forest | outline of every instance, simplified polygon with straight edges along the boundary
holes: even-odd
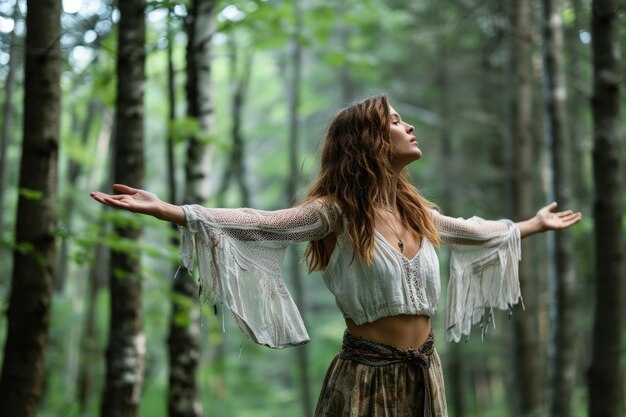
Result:
[[[440,248],[442,300],[432,322],[444,370],[449,416],[625,417],[626,413],[626,292],[624,191],[625,119],[623,81],[625,77],[626,2],[615,0],[233,0],[0,0],[0,248],[0,417],[198,417],[202,416],[275,417],[312,416],[326,369],[341,345],[345,322],[318,273],[307,274],[301,244],[293,245],[284,262],[283,276],[306,324],[312,342],[295,348],[269,350],[244,336],[226,307],[203,302],[195,277],[179,269],[179,229],[156,219],[106,208],[90,199],[89,191],[111,192],[114,182],[145,189],[172,203],[277,210],[299,202],[318,171],[319,151],[330,119],[337,110],[370,95],[386,93],[394,107],[414,128],[425,155],[409,167],[413,184],[449,216],[524,220],[550,201],[583,213],[583,220],[568,231],[543,233],[523,240],[519,274],[524,302],[509,312],[494,311],[495,321],[483,339],[478,331],[459,343],[446,342],[444,324],[449,254]]]

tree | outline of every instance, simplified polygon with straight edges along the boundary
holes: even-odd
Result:
[[[202,415],[202,404],[198,397],[198,388],[196,378],[200,355],[200,310],[196,301],[199,287],[186,270],[181,266],[177,277],[172,281],[171,296],[172,307],[168,340],[169,369],[168,386],[168,416],[173,417],[197,417]],[[167,26],[168,49],[167,53],[168,65],[168,93],[170,137],[168,139],[168,179],[170,200],[174,204],[177,200],[176,183],[175,179],[174,140],[172,129],[176,115],[175,73],[172,57],[174,42],[172,10],[169,10]],[[201,16],[193,15],[199,11],[195,1],[188,17],[188,58],[196,56],[192,53],[198,39],[190,35],[197,33],[195,26],[209,24],[202,19],[212,19],[210,12]],[[198,69],[210,64],[210,56],[200,55],[205,59],[187,61],[187,74],[196,74]],[[199,108],[196,91],[187,90],[188,110]],[[172,243],[177,244],[179,239],[174,238]],[[194,69],[188,68],[194,65]],[[175,230],[176,225],[172,224]]]
[[[131,245],[123,250],[114,248],[111,252],[111,274],[109,279],[110,305],[109,339],[106,354],[106,378],[101,410],[102,417],[131,417],[137,414],[142,386],[146,347],[145,335],[143,331],[141,301],[141,274],[138,249],[136,245],[140,235],[140,228],[128,221],[117,223],[114,228],[116,235]],[[113,182],[142,186],[143,180],[143,119],[145,40],[145,0],[126,0],[119,3],[120,17],[118,32],[117,82]]]
[[[287,87],[289,120],[289,132],[288,151],[289,173],[286,190],[290,203],[294,202],[297,193],[298,179],[298,142],[300,94],[300,86],[302,74],[302,46],[300,38],[302,31],[302,13],[300,0],[292,0],[293,14],[293,36],[291,40],[290,60],[292,73]],[[295,348],[296,361],[300,372],[300,379],[302,410],[305,417],[312,416],[310,381],[308,369],[309,363],[309,356],[307,344]],[[290,248],[290,262],[289,269],[294,288],[294,295],[295,301],[303,315],[306,310],[304,293],[297,246],[293,245]]]
[[[242,136],[241,130],[243,119],[243,113],[252,66],[252,52],[245,47],[242,54],[243,61],[241,64],[242,69],[239,71],[239,63],[237,39],[236,33],[234,31],[229,38],[230,53],[229,55],[232,92],[231,113],[232,122],[231,129],[232,148],[230,152],[229,162],[226,168],[218,194],[217,193],[219,206],[234,176],[241,198],[241,203],[242,207],[250,207],[250,191],[247,185],[246,180],[245,151],[245,142]]]
[[[534,214],[533,194],[533,177],[532,116],[532,78],[530,64],[531,39],[530,16],[530,2],[526,0],[515,0],[510,7],[511,43],[511,66],[512,88],[510,136],[512,145],[512,187],[513,207],[512,218],[518,219],[529,218]],[[537,330],[537,319],[519,311],[514,316],[515,347],[514,351],[516,372],[519,390],[519,410],[523,416],[537,412],[542,402],[541,358]],[[521,242],[523,255],[519,268],[521,292],[527,296],[525,302],[529,311],[537,311],[535,298],[538,292],[533,284],[534,266],[532,243],[525,240]]]
[[[52,282],[55,271],[56,248],[54,235],[57,222],[56,193],[58,149],[60,133],[60,80],[61,64],[60,45],[61,27],[60,23],[61,1],[40,1],[28,0],[25,67],[24,134],[20,172],[16,232],[16,245],[13,255],[14,264],[8,312],[8,326],[0,384],[0,415],[17,417],[36,416],[39,406],[44,375],[44,354],[47,346],[50,317]]]
[[[208,144],[209,137],[213,124],[213,109],[210,77],[211,73],[211,42],[213,31],[213,22],[212,15],[215,8],[215,0],[193,0],[186,22],[188,38],[187,57],[187,116],[198,120],[199,132],[189,139],[187,152],[185,190],[184,202],[189,203],[202,203],[207,201],[210,195],[211,171],[211,149]]]
[[[620,96],[622,77],[620,72],[618,0],[594,0],[592,10],[593,88],[592,106],[594,130],[593,168],[595,191],[594,205],[596,286],[592,354],[588,375],[588,388],[589,392],[588,415],[592,417],[616,417],[624,415],[623,389],[624,377],[620,361],[623,352],[624,300],[625,284],[623,231],[623,181],[621,141]]]
[[[554,268],[549,275],[549,313],[551,326],[548,353],[548,405],[550,416],[572,416],[572,401],[575,382],[576,341],[577,323],[576,316],[576,279],[572,254],[573,250],[572,231],[566,230],[549,236],[551,257],[554,262]],[[542,0],[543,67],[544,71],[543,83],[544,101],[546,108],[546,132],[547,152],[550,157],[551,173],[549,199],[558,201],[563,207],[570,207],[572,200],[571,192],[569,138],[567,130],[567,122],[565,73],[563,59],[563,25],[557,1],[551,0]]]
[[[9,61],[7,65],[7,76],[5,81],[4,90],[5,97],[2,109],[2,118],[3,122],[0,134],[0,207],[4,209],[0,214],[0,242],[2,241],[5,222],[5,199],[6,189],[5,182],[7,165],[7,151],[12,138],[13,98],[13,92],[16,80],[15,75],[18,65],[18,41],[15,29],[10,36],[10,44]],[[13,15],[13,20],[15,25],[20,14],[18,3],[16,0]],[[4,257],[4,248],[0,245],[0,262]],[[0,273],[6,271],[8,276],[9,269],[0,271]]]

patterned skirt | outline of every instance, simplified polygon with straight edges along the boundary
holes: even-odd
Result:
[[[352,335],[346,331],[344,335],[342,350],[333,360],[327,372],[315,412],[315,417],[447,417],[444,384],[440,359],[434,347],[434,340],[432,332],[422,346],[405,350],[363,339]]]

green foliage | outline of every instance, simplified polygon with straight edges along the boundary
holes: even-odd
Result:
[[[19,195],[23,198],[27,200],[36,201],[42,200],[44,197],[44,195],[42,191],[33,189],[25,188],[21,187],[19,190]]]

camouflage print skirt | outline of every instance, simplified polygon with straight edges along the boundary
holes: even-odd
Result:
[[[447,417],[447,412],[441,362],[435,349],[432,333],[422,346],[405,350],[363,339],[345,332],[341,351],[333,360],[327,372],[315,412],[315,417]]]

